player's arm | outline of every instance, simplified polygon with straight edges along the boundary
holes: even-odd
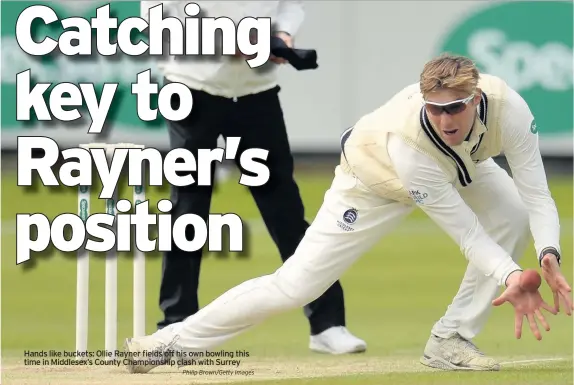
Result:
[[[513,272],[521,269],[514,261],[509,254],[490,238],[479,222],[477,216],[464,201],[445,173],[441,169],[432,159],[409,146],[398,137],[394,136],[389,139],[388,151],[398,176],[406,189],[418,193],[418,206],[448,234],[459,246],[465,257],[482,271],[485,275],[494,277],[500,285],[504,285],[509,275]]]
[[[529,212],[529,223],[535,246],[537,256],[542,269],[542,274],[552,291],[554,299],[554,310],[559,311],[561,301],[566,315],[571,315],[574,305],[571,296],[571,288],[566,279],[560,270],[561,255],[559,238],[560,234],[559,218],[556,206],[549,190],[545,171],[539,149],[538,133],[533,116],[527,104],[517,92],[509,88],[506,108],[502,117],[502,134],[503,150],[512,172],[515,185]]]
[[[502,116],[502,134],[503,151],[512,172],[513,179],[521,197],[526,205],[529,215],[529,223],[539,261],[548,253],[554,253],[560,263],[560,228],[558,212],[554,201],[549,190],[546,175],[539,148],[538,135],[533,115],[524,99],[515,91],[509,88],[506,108]]]
[[[293,37],[297,34],[305,18],[305,13],[303,3],[302,1],[292,0],[280,0],[278,13],[277,17],[273,20],[275,32],[283,32]]]

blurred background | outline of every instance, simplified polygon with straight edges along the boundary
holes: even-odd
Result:
[[[339,134],[365,113],[376,108],[405,86],[417,81],[423,64],[434,55],[447,51],[468,55],[474,58],[482,71],[501,76],[528,101],[537,119],[544,155],[566,157],[572,156],[572,106],[574,102],[572,90],[572,3],[568,1],[339,1],[305,1],[306,19],[296,39],[297,47],[318,49],[320,69],[298,72],[288,65],[280,69],[281,98],[285,113],[293,151],[296,155],[311,154],[339,154]],[[62,56],[38,59],[27,55],[19,49],[14,33],[15,19],[24,8],[40,2],[9,1],[2,4],[2,150],[14,150],[18,135],[46,135],[55,139],[63,147],[96,140],[80,126],[17,122],[15,118],[15,98],[6,95],[14,95],[16,74],[30,68],[36,82],[85,81],[100,85],[106,82],[119,82],[122,94],[114,108],[113,124],[105,133],[107,142],[131,141],[136,137],[141,144],[167,150],[168,140],[161,119],[142,125],[135,112],[135,99],[130,93],[130,85],[138,72],[156,67],[152,60],[122,56],[110,60],[99,58],[79,60]],[[99,1],[62,1],[50,2],[60,17],[96,15],[94,9],[107,3]],[[139,2],[113,2],[110,9],[120,19],[139,15]],[[40,36],[56,36],[57,29],[38,24],[34,31]]]
[[[339,159],[339,135],[364,114],[386,102],[397,90],[417,81],[424,62],[445,50],[473,57],[482,71],[501,76],[529,102],[537,121],[544,160],[563,225],[563,248],[567,277],[572,283],[573,33],[573,3],[568,1],[305,1],[306,19],[296,40],[297,47],[318,49],[319,69],[299,72],[286,65],[280,69],[281,98],[297,167],[296,178],[300,185],[309,220],[313,219]],[[2,325],[3,349],[17,355],[25,348],[74,349],[75,254],[39,253],[30,264],[15,266],[15,214],[40,212],[52,218],[63,212],[75,212],[77,201],[75,188],[25,190],[16,185],[16,142],[18,136],[47,136],[56,140],[62,149],[86,142],[135,142],[167,151],[168,137],[162,122],[140,123],[129,87],[138,72],[155,67],[153,62],[122,57],[109,61],[98,59],[77,61],[63,56],[35,59],[20,51],[13,31],[18,14],[27,7],[41,2],[1,1],[2,62],[1,66],[2,227]],[[455,244],[418,212],[389,237],[385,239],[343,277],[350,326],[377,354],[419,354],[434,320],[441,316],[457,288],[466,264]],[[86,134],[86,126],[18,122],[15,118],[16,74],[29,68],[36,82],[90,82],[100,86],[105,82],[119,82],[122,93],[105,136],[99,138]],[[212,212],[238,212],[250,227],[249,259],[219,257],[209,253],[202,268],[201,305],[243,280],[275,270],[281,260],[261,221],[249,192],[238,185],[234,168],[220,184],[213,201]],[[572,328],[565,316],[551,319],[555,326],[546,343],[538,346],[530,337],[520,343],[513,341],[511,309],[498,309],[481,342],[497,355],[572,354]],[[270,322],[234,342],[260,354],[307,354],[307,323],[299,309]],[[95,348],[103,345],[103,262],[96,259],[91,278],[90,346]],[[159,255],[150,255],[147,271],[147,329],[151,332],[160,316],[157,297],[161,265]],[[128,257],[120,264],[120,338],[131,333],[131,269]],[[100,1],[55,1],[50,4],[60,17],[93,16],[95,8],[108,3]],[[112,2],[112,9],[120,19],[139,15],[139,2]],[[169,195],[168,186],[147,190],[152,203]],[[537,267],[532,247],[525,255],[524,266]],[[56,29],[38,26],[37,33],[54,36]],[[104,205],[97,201],[92,208],[94,212]],[[272,346],[260,342],[278,338]],[[390,328],[380,328],[381,318]],[[509,340],[510,348],[499,342]]]

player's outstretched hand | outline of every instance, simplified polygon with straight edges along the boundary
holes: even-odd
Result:
[[[541,265],[542,267],[542,275],[552,291],[554,298],[554,307],[557,313],[560,311],[560,304],[562,301],[564,310],[568,316],[572,315],[572,311],[574,308],[571,296],[571,288],[560,270],[560,267],[556,258],[553,254],[548,254],[543,257]]]
[[[528,291],[523,289],[519,282],[521,272],[516,272],[511,274],[507,281],[508,286],[502,294],[491,303],[495,306],[500,306],[508,302],[515,308],[515,335],[517,339],[521,339],[524,316],[528,321],[531,330],[537,340],[541,340],[542,336],[536,321],[536,318],[547,332],[551,329],[541,310],[544,309],[553,314],[557,313],[555,309],[543,300],[539,291]]]

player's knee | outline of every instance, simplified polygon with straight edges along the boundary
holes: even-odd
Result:
[[[512,256],[514,260],[518,262],[522,257],[525,249],[529,240],[529,216],[525,206],[523,205],[516,205],[511,213],[509,213],[508,221],[508,236],[506,245],[507,250]]]
[[[276,287],[282,294],[288,304],[289,307],[296,308],[304,306],[311,302],[320,296],[323,292],[319,288],[312,284],[313,280],[304,277],[286,274],[282,274],[279,270],[274,276],[274,284]]]
[[[528,212],[526,208],[523,204],[516,204],[509,218],[511,228],[517,238],[523,238],[528,236],[529,228],[529,216]]]

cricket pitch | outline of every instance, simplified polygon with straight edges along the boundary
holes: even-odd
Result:
[[[244,370],[252,371],[254,375],[248,376],[242,375],[208,374],[214,371],[213,366],[197,366],[178,369],[174,366],[160,367],[146,374],[128,374],[124,367],[92,366],[85,367],[43,366],[24,366],[23,361],[18,359],[3,359],[2,367],[4,384],[13,385],[60,385],[73,384],[106,385],[110,384],[147,385],[166,383],[173,385],[206,384],[224,384],[246,382],[259,382],[264,383],[270,381],[352,376],[357,375],[383,375],[395,373],[440,373],[442,372],[421,365],[415,357],[411,358],[367,357],[355,356],[351,357],[323,357],[298,361],[294,360],[285,361],[285,358],[252,360]],[[551,366],[559,362],[566,362],[569,358],[557,357],[534,358],[522,357],[503,358],[503,368],[515,366]],[[222,371],[234,370],[226,368]],[[191,373],[191,369],[195,371],[195,375]]]

